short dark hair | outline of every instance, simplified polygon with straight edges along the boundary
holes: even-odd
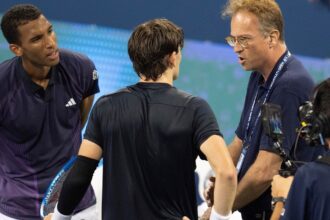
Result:
[[[19,4],[12,7],[6,12],[2,18],[1,23],[1,28],[4,36],[9,44],[19,44],[20,42],[18,28],[21,25],[23,25],[31,21],[38,19],[42,13],[36,6],[29,4]]]
[[[314,117],[313,129],[317,131],[321,132],[324,138],[330,138],[330,79],[328,79],[322,82],[315,88],[314,93],[313,107]]]
[[[171,64],[169,61],[169,56],[174,52],[178,52],[179,47],[183,48],[184,40],[184,34],[182,28],[176,25],[170,21],[166,19],[155,19],[146,22],[136,27],[131,36],[128,42],[128,52],[134,68],[139,77],[141,77],[141,75],[145,76],[147,80],[151,79],[155,81],[160,77]]]
[[[330,118],[330,78],[327,79],[323,81],[315,87],[314,92],[314,96],[313,103],[314,111],[315,115],[319,115],[321,113],[329,116]]]

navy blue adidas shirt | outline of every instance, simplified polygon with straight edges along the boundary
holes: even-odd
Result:
[[[196,155],[201,154],[200,145],[212,135],[221,135],[214,115],[208,104],[202,99],[183,92],[168,84],[162,83],[138,83],[116,93],[101,97],[94,106],[86,129],[85,138],[99,145],[103,150],[104,165],[103,188],[103,203],[102,218],[106,220],[134,220],[159,220],[163,219],[180,220],[185,216],[192,220],[197,220],[197,210],[194,175]]]
[[[285,206],[285,211],[282,220],[287,220],[291,219],[300,220],[324,220],[330,218],[330,211],[329,207],[330,201],[330,165],[328,164],[317,162],[312,162],[303,166],[299,169],[295,175],[294,180],[290,189],[288,197]],[[330,152],[328,152],[324,155],[330,157]]]
[[[85,56],[60,49],[60,63],[49,71],[49,83],[46,90],[33,82],[22,67],[22,61],[20,57],[15,57],[0,64],[0,174],[0,212],[8,216],[19,219],[40,219],[39,214],[40,202],[51,180],[69,158],[76,154],[81,142],[81,130],[80,105],[83,99],[94,94],[99,91],[97,75],[94,64]],[[87,207],[95,202],[92,191],[90,189],[80,209]]]
[[[299,126],[299,118],[298,109],[305,101],[309,100],[314,86],[313,80],[299,61],[295,57],[290,56],[287,62],[282,69],[269,93],[267,102],[280,105],[282,110],[282,127],[284,136],[283,148],[293,156],[293,147],[296,137],[296,130]],[[255,125],[256,119],[267,92],[269,90],[271,82],[279,65],[287,52],[286,52],[278,61],[266,82],[264,80],[261,74],[257,72],[252,72],[249,81],[243,110],[236,134],[243,142],[244,140],[248,119],[254,98],[258,94],[251,120],[250,127],[247,133],[247,137],[251,136],[247,153],[238,176],[239,182],[254,162],[258,154],[259,150],[274,151],[272,148],[272,143],[269,137],[263,131],[261,118]],[[270,189],[269,189],[257,199],[241,209],[242,215],[245,213],[261,213],[265,210],[271,211],[271,200]],[[310,149],[300,140],[298,147],[296,151],[297,160],[309,161],[314,159],[323,152],[323,148],[314,148],[314,151]],[[250,135],[253,129],[253,136]]]

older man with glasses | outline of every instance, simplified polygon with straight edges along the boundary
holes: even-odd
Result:
[[[238,61],[245,71],[252,71],[249,81],[244,105],[239,124],[236,130],[236,135],[228,148],[238,171],[238,187],[233,209],[241,212],[243,219],[269,219],[271,214],[271,205],[270,184],[274,175],[278,173],[282,160],[273,150],[271,140],[266,136],[261,123],[260,113],[262,104],[268,102],[280,105],[283,112],[283,130],[285,135],[283,146],[288,153],[292,153],[296,136],[295,129],[299,126],[298,107],[309,98],[314,84],[311,77],[302,65],[290,52],[285,44],[283,27],[284,25],[282,13],[277,3],[273,0],[230,0],[224,10],[223,15],[231,17],[231,33],[226,39],[227,43],[232,46],[238,57]],[[307,151],[300,140],[297,149],[297,160],[313,160],[318,152]]]

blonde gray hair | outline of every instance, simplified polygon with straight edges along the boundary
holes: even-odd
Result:
[[[284,42],[284,20],[279,5],[273,0],[229,0],[226,5],[222,13],[223,17],[231,17],[240,11],[247,11],[253,14],[258,18],[260,25],[260,29],[261,33],[265,34],[270,33],[273,29],[278,30],[280,34],[279,39]]]

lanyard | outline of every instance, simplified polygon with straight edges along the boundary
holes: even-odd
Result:
[[[283,68],[291,54],[288,50],[286,54],[284,57],[278,67],[272,80],[268,90],[262,103],[263,105],[267,101],[268,97],[273,86],[276,80]],[[250,128],[251,121],[253,112],[258,94],[258,90],[257,89],[255,96],[250,110],[248,119],[245,132],[244,138],[244,142],[246,142],[248,137],[248,131]],[[254,130],[261,115],[261,110],[259,110],[259,112],[251,131],[249,137],[249,142],[254,132]],[[248,146],[247,144],[246,146]]]

